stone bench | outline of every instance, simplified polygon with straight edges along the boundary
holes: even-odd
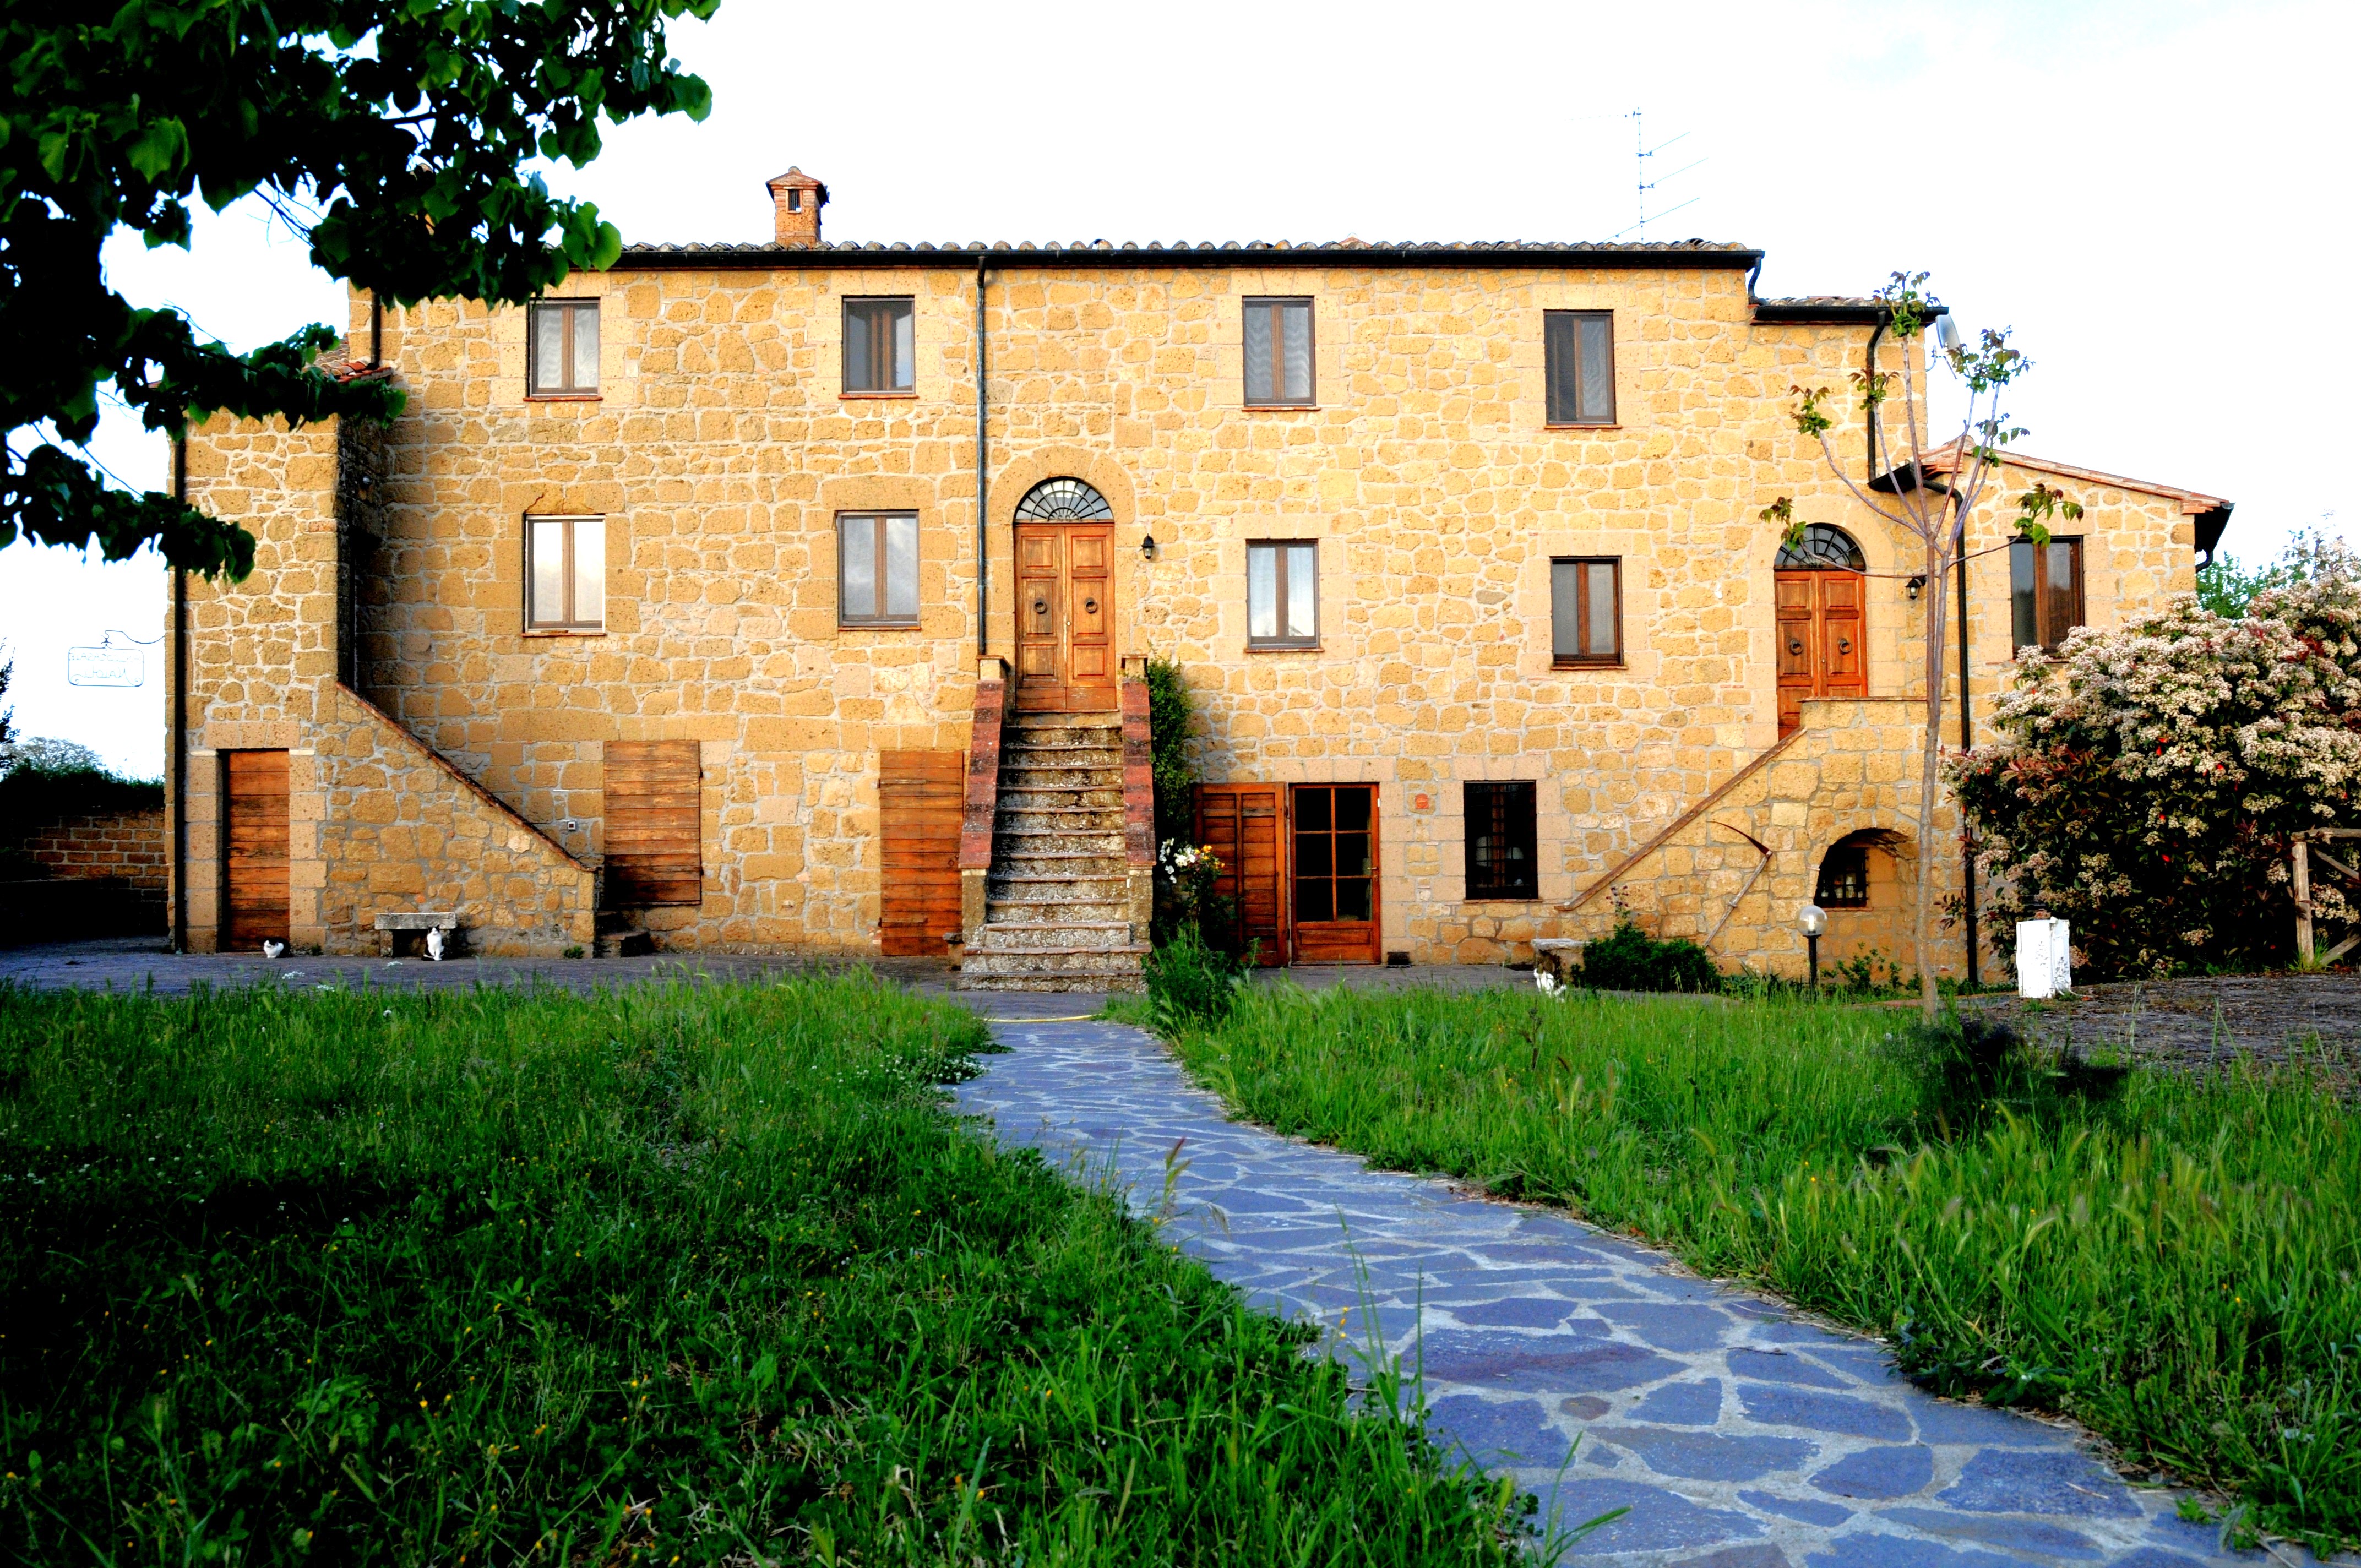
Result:
[[[460,926],[456,912],[399,912],[376,915],[373,927],[384,936],[383,957],[424,956],[425,932],[437,929],[445,933],[445,957],[455,956],[460,949]]]
[[[1534,939],[1536,984],[1545,975],[1554,985],[1565,985],[1578,974],[1587,940],[1559,938],[1545,938]]]

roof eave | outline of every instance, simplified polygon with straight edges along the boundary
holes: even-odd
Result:
[[[1167,268],[1441,268],[1587,269],[1633,270],[1751,270],[1763,255],[1760,250],[1728,248],[1638,248],[1502,244],[1499,246],[1203,247],[1111,247],[748,246],[628,247],[610,270],[739,270],[972,268],[1113,269]]]

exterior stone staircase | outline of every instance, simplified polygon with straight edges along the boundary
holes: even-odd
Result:
[[[1126,841],[1126,726],[1122,716],[1110,714],[1012,714],[999,729],[997,786],[982,924],[969,929],[961,985],[969,990],[1124,992],[1139,990],[1148,933],[1138,922]]]

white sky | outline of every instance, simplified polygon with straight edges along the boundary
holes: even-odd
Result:
[[[556,170],[552,183],[594,199],[631,240],[766,239],[772,220],[762,181],[795,163],[831,185],[830,239],[1605,239],[1635,221],[1632,108],[1643,109],[1650,145],[1686,133],[1653,162],[1664,181],[1648,237],[1735,239],[1767,250],[1763,293],[1867,293],[1895,268],[1925,269],[1966,328],[2009,324],[2037,367],[2008,404],[2032,454],[2224,494],[2238,505],[2224,549],[2252,560],[2321,521],[2350,538],[2361,510],[2345,450],[2361,400],[2341,351],[2347,247],[2356,236],[2361,104],[2345,77],[2361,47],[2361,5],[2305,0],[1811,4],[1235,4],[1128,7],[1022,0],[874,9],[727,0],[715,23],[676,27],[675,51],[715,89],[711,117],[626,126],[588,171]],[[138,690],[68,687],[64,648],[160,631],[164,574],[150,561],[104,566],[20,543],[0,554],[0,636],[14,657],[17,731],[80,740],[135,773],[161,770],[161,644]],[[343,322],[342,288],[308,268],[300,244],[237,208],[199,226],[193,254],[115,246],[111,275],[135,302],[177,302],[207,332],[246,349],[313,321]],[[163,447],[134,428],[104,430],[98,449],[126,481],[163,484]]]

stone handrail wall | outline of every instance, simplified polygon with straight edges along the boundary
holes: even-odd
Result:
[[[1002,732],[1007,693],[1006,663],[994,657],[981,660],[971,729],[959,856],[963,939],[972,948],[987,919],[987,879],[991,866],[996,814]]]

